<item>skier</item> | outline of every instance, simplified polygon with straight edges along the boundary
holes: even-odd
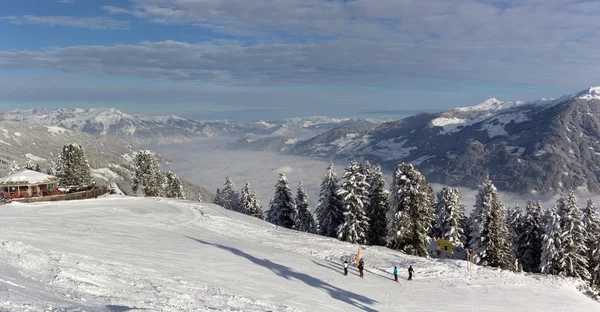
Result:
[[[343,264],[344,271],[344,275],[347,276],[348,272],[348,268],[349,264],[348,260],[345,260]]]
[[[360,261],[362,262],[359,262],[358,269],[359,269],[360,277],[363,278],[364,278],[364,272],[363,274],[364,266],[364,262]]]
[[[412,276],[414,271],[412,267],[412,265],[410,265],[408,269],[409,275],[408,280],[412,280]]]
[[[396,266],[395,265],[393,273],[394,277],[394,279],[397,283],[398,281],[398,270]]]

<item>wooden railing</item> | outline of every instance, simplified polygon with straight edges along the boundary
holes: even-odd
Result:
[[[15,201],[26,203],[34,202],[53,201],[75,200],[84,199],[95,198],[102,195],[108,193],[108,189],[105,185],[100,187],[97,187],[90,190],[72,193],[39,197],[30,197],[26,198],[12,199]]]

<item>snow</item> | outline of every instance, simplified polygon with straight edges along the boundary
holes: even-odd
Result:
[[[291,138],[293,139],[289,139],[284,142],[284,144],[288,145],[292,145],[297,143],[298,139],[296,138]]]
[[[581,92],[577,95],[577,98],[587,100],[600,100],[600,87],[590,87],[590,88]]]
[[[442,134],[447,134],[460,131],[460,126],[464,126],[467,124],[467,120],[465,119],[458,118],[454,117],[446,118],[448,117],[440,117],[432,120],[431,123],[434,126],[441,127],[444,129],[439,133]]]
[[[14,173],[4,177],[0,178],[0,184],[31,184],[47,182],[55,181],[56,177],[35,171],[25,169]]]
[[[524,122],[530,119],[522,112],[517,113],[513,113],[499,114],[493,117],[488,119],[482,124],[481,129],[487,131],[489,137],[492,138],[498,136],[504,136],[508,134],[505,129],[505,125],[512,123],[519,123]]]
[[[46,161],[46,159],[39,157],[29,153],[28,153],[24,155],[26,158],[32,161],[38,162],[42,162]]]
[[[519,156],[523,155],[523,152],[524,154],[526,148],[525,147],[513,146],[507,145],[506,147],[506,151],[514,155]]]
[[[55,126],[47,126],[47,125],[45,126],[52,135],[60,135],[66,133],[70,133],[70,130],[61,127]]]
[[[416,166],[420,165],[425,161],[434,157],[436,156],[427,155],[425,155],[411,161],[412,164]]]
[[[3,144],[10,146],[11,146],[11,144],[2,140],[0,140],[0,143]]]
[[[22,136],[23,135],[19,132],[15,132],[14,135],[18,137]]]
[[[123,178],[108,168],[97,168],[99,169],[94,169],[90,170],[92,171],[91,173],[93,177],[98,178],[105,181],[116,180],[120,180]]]
[[[380,247],[362,247],[361,254],[366,261],[365,279],[359,278],[355,267],[351,267],[349,276],[342,275],[341,258],[354,256],[357,246],[332,239],[280,228],[260,220],[236,213],[211,204],[161,199],[111,196],[101,199],[25,204],[13,203],[0,207],[0,270],[4,283],[0,284],[0,311],[15,311],[285,311],[289,312],[312,311],[514,311],[598,311],[600,305],[577,291],[576,280],[530,274],[519,274],[482,267],[467,268],[466,261],[416,258]],[[393,282],[391,274],[394,264],[401,270],[400,283]],[[405,271],[409,264],[415,268],[414,281],[407,282]]]
[[[503,108],[503,104],[506,103],[495,98],[490,98],[479,104],[474,106],[468,107],[460,107],[455,109],[455,110],[460,111],[481,111],[494,110]]]

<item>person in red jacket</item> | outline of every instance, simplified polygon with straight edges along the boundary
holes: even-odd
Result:
[[[359,262],[358,268],[360,275],[361,278],[364,278],[364,262],[362,258]]]

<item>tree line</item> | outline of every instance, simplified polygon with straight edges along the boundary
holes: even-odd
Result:
[[[578,199],[572,190],[563,194],[553,206],[545,211],[539,201],[528,201],[524,210],[517,206],[506,210],[492,181],[486,176],[477,194],[474,208],[467,218],[460,193],[457,188],[445,187],[435,195],[426,178],[410,163],[400,163],[394,171],[391,185],[387,189],[380,165],[371,166],[368,161],[361,163],[353,160],[345,169],[340,180],[331,161],[322,179],[317,206],[313,215],[308,203],[308,198],[301,181],[294,199],[285,174],[281,173],[275,187],[275,193],[266,212],[266,221],[279,226],[335,238],[352,243],[384,246],[417,256],[428,257],[433,252],[429,247],[432,241],[438,239],[448,240],[458,250],[471,250],[474,255],[473,261],[477,264],[511,270],[581,278],[600,289],[600,216],[591,199],[582,210],[578,205]],[[263,219],[262,207],[256,194],[250,190],[247,182],[239,195],[231,178],[227,176],[224,189],[217,189],[215,203],[229,209]]]

